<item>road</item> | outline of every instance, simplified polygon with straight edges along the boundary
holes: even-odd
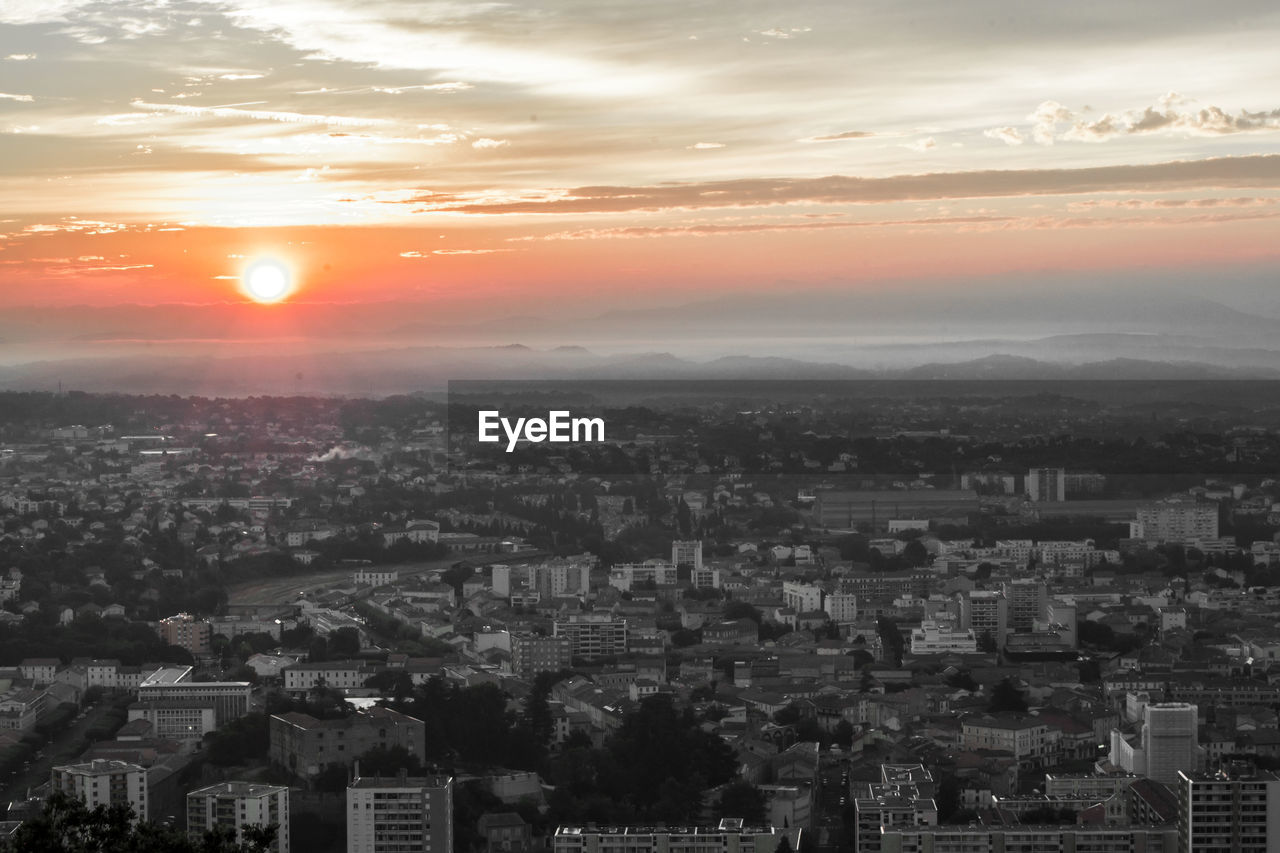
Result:
[[[6,778],[0,781],[4,791],[3,800],[8,801],[25,798],[28,790],[49,782],[50,770],[53,766],[75,762],[78,758],[86,733],[113,708],[113,702],[107,698],[88,708],[84,715],[56,733],[54,737],[38,753],[28,769],[19,768],[8,774]]]

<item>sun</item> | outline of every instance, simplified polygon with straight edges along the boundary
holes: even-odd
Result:
[[[242,277],[242,281],[245,292],[253,300],[260,303],[274,303],[280,301],[291,293],[292,285],[290,272],[284,264],[273,259],[261,259],[251,264],[245,271]]]

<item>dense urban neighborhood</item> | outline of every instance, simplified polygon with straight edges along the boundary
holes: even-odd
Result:
[[[595,402],[604,440],[566,446],[524,441],[512,451],[474,441],[478,400],[461,393],[373,400],[300,397],[228,399],[0,393],[0,780],[7,804],[0,850],[54,850],[69,837],[135,837],[137,850],[561,852],[565,853],[846,851],[880,853],[1269,853],[1280,847],[1280,675],[1280,413],[1270,388],[1234,390],[1061,387],[894,386],[707,390]],[[542,392],[502,401],[512,413],[547,402]]]

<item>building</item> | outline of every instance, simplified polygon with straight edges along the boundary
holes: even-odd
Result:
[[[321,685],[338,690],[344,690],[364,687],[366,682],[377,670],[366,661],[354,660],[312,662],[296,664],[284,667],[281,671],[285,690],[292,693],[300,693],[307,692]]]
[[[146,821],[150,818],[147,782],[147,769],[138,765],[116,760],[99,759],[86,763],[53,767],[51,771],[50,791],[60,791],[80,800],[91,810],[101,805],[106,807],[126,805],[133,809],[136,821]]]
[[[920,627],[911,631],[909,648],[912,655],[955,654],[971,654],[977,652],[977,643],[974,633],[971,629],[958,629],[946,624],[941,624],[932,620],[924,620]]]
[[[209,621],[188,614],[182,613],[161,620],[158,624],[158,631],[160,638],[170,645],[182,648],[194,655],[208,655],[211,650],[210,644],[212,633]]]
[[[798,850],[802,832],[799,828],[747,827],[742,820],[725,818],[716,826],[666,827],[619,826],[602,828],[567,826],[557,827],[552,844],[552,853],[774,853],[785,836],[791,850]]]
[[[1067,479],[1065,470],[1060,468],[1036,468],[1029,470],[1026,476],[1026,492],[1029,499],[1035,502],[1062,502],[1066,500],[1066,491]]]
[[[962,724],[962,746],[968,750],[994,750],[1008,753],[1016,759],[1022,768],[1044,767],[1055,750],[1048,725],[1035,716],[1013,713],[1002,713],[967,717]]]
[[[127,708],[127,721],[143,719],[150,723],[157,738],[184,741],[198,742],[208,733],[217,730],[216,713],[212,704],[196,702],[152,702],[135,702]]]
[[[393,778],[360,777],[357,771],[357,778],[348,786],[346,796],[347,818],[347,853],[450,853],[453,849],[453,779],[445,776],[425,777],[409,777],[403,773]]]
[[[628,592],[641,588],[651,588],[659,586],[671,586],[676,584],[678,579],[678,569],[676,565],[655,560],[650,560],[642,563],[622,564],[615,565],[609,572],[609,585],[621,591]]]
[[[824,598],[823,608],[833,622],[838,624],[856,622],[858,617],[858,596],[851,592],[835,592],[827,594]]]
[[[518,813],[513,812],[483,813],[478,822],[478,831],[484,845],[484,853],[523,853],[534,850],[531,827]]]
[[[376,588],[393,584],[398,581],[399,575],[398,570],[375,567],[367,567],[359,570],[353,574],[353,584],[358,585],[368,585]]]
[[[703,545],[702,540],[691,540],[685,541],[677,540],[672,543],[671,563],[677,566],[687,565],[694,569],[701,569],[703,565]]]
[[[1149,542],[1180,542],[1187,539],[1217,539],[1219,528],[1219,508],[1217,502],[1207,501],[1157,502],[1138,508],[1136,512],[1135,536]]]
[[[814,511],[818,526],[836,530],[855,530],[861,525],[869,525],[875,531],[881,530],[890,520],[907,518],[922,519],[947,518],[965,520],[970,513],[977,513],[980,509],[977,492],[969,490],[920,489],[916,490],[850,490],[817,490]]]
[[[784,603],[798,613],[818,611],[822,610],[823,589],[817,585],[784,581],[782,594]]]
[[[373,706],[342,718],[321,720],[299,712],[274,715],[269,720],[269,755],[271,763],[307,780],[334,764],[350,767],[365,753],[377,747],[388,749],[401,747],[421,761],[425,760],[425,725],[423,721],[381,706]]]
[[[549,637],[526,633],[511,633],[510,638],[511,666],[513,674],[526,679],[533,679],[540,672],[556,672],[569,667],[572,661],[572,642],[568,636],[553,636]]]
[[[584,595],[590,591],[590,572],[594,562],[587,559],[558,559],[529,567],[529,587],[545,598],[580,595]]]
[[[1007,630],[1026,634],[1032,631],[1036,622],[1043,620],[1048,602],[1047,586],[1045,582],[1030,578],[1019,578],[1003,584],[1003,590],[1007,604]]]
[[[995,651],[1002,644],[1008,629],[1008,602],[1003,592],[984,590],[973,590],[961,595],[960,600],[961,627],[972,631],[982,650]]]
[[[52,684],[55,680],[56,673],[63,667],[59,658],[26,658],[20,664],[20,670],[24,678],[31,680],[36,687]]]
[[[571,654],[575,657],[598,657],[623,655],[627,649],[627,621],[606,612],[572,614],[556,619],[553,624],[553,634],[557,637],[568,637],[571,644]]]
[[[937,825],[938,819],[937,810],[933,795],[935,787],[931,774],[921,765],[881,765],[881,781],[860,786],[854,791],[852,796],[855,814],[854,853],[881,853],[883,834],[897,828]]]
[[[886,828],[882,841],[882,853],[1178,853],[1178,833],[1172,825],[1121,825],[1113,826],[1093,824],[1033,825],[984,825],[976,824]]]
[[[1176,784],[1179,772],[1191,772],[1200,769],[1198,738],[1198,710],[1196,705],[1188,703],[1155,703],[1146,705],[1143,712],[1142,747],[1145,757],[1145,775],[1154,780],[1168,784]]]
[[[189,838],[198,843],[206,831],[221,827],[233,830],[237,844],[243,842],[244,826],[263,827],[276,826],[276,838],[270,848],[275,853],[290,853],[289,826],[290,820],[288,787],[235,781],[216,784],[190,792],[187,796],[187,833]]]
[[[1258,770],[1247,764],[1227,765],[1212,774],[1179,772],[1177,780],[1179,852],[1184,853],[1280,853],[1280,779],[1274,773]]]
[[[138,702],[161,705],[198,704],[213,707],[217,726],[222,726],[247,714],[250,700],[251,686],[250,682],[196,682],[190,680],[191,667],[166,667],[156,671],[144,679],[138,687]]]

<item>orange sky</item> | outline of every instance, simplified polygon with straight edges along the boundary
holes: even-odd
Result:
[[[1280,97],[1267,82],[1280,78],[1280,13],[1268,2],[1245,3],[1231,16],[1146,1],[1090,13],[1003,3],[735,3],[692,9],[685,3],[542,2],[512,6],[395,0],[184,0],[168,3],[15,0],[0,7],[0,306],[210,303],[244,299],[241,273],[255,258],[276,257],[293,270],[296,302],[396,301],[430,305],[442,316],[567,313],[576,317],[616,308],[680,304],[702,296],[787,289],[880,289],[1016,272],[1120,276],[1134,270],[1245,267],[1265,280],[1280,257]]]

